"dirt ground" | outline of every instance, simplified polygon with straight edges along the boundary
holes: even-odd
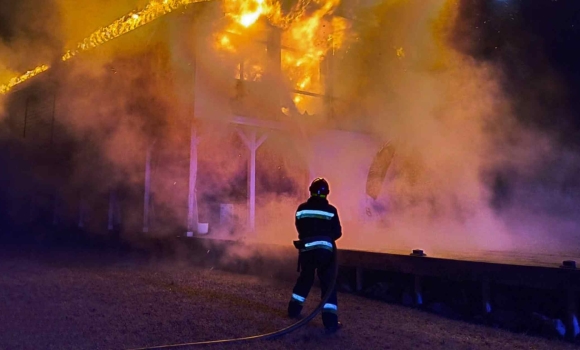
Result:
[[[0,349],[123,349],[248,336],[277,330],[293,323],[285,317],[286,304],[289,299],[292,286],[287,283],[199,268],[186,263],[148,260],[142,257],[83,250],[58,250],[43,252],[3,247],[0,251]],[[379,302],[348,294],[339,294],[339,312],[344,328],[335,335],[325,335],[319,315],[305,327],[276,340],[210,346],[211,348],[260,349],[510,349],[573,349],[574,345],[451,320],[410,308]],[[305,309],[307,313],[315,307],[321,291],[313,288]]]

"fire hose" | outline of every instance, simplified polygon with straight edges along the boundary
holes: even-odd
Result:
[[[306,325],[319,314],[330,297],[336,285],[336,280],[338,276],[338,265],[336,245],[333,244],[332,257],[332,262],[334,273],[334,277],[327,291],[316,308],[306,317],[291,325],[285,328],[269,333],[239,338],[218,340],[195,342],[176,344],[164,345],[148,347],[129,349],[127,350],[143,350],[166,349],[172,349],[181,348],[204,345],[210,345],[232,343],[238,343],[259,340],[270,340],[290,333]]]

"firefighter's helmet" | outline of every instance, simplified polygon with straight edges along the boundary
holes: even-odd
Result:
[[[312,182],[309,188],[309,190],[312,195],[320,195],[325,196],[329,194],[329,186],[327,181],[323,178],[317,178],[312,181]]]

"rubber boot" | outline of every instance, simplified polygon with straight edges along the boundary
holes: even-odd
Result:
[[[288,316],[291,318],[299,318],[303,307],[303,305],[296,301],[292,300],[291,300],[288,305]]]
[[[322,314],[322,318],[323,324],[328,334],[328,332],[333,333],[337,331],[335,330],[338,330],[340,322],[338,322],[338,317],[336,313],[332,312],[327,312],[323,311]]]
[[[326,334],[332,334],[336,333],[339,329],[341,329],[343,325],[342,324],[341,322],[337,322],[337,324],[335,326],[327,327],[325,329]]]

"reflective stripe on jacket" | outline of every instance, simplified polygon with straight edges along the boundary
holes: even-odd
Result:
[[[337,209],[329,203],[326,198],[311,196],[306,202],[301,204],[298,208],[295,215],[295,223],[298,234],[300,240],[306,242],[314,237],[323,237],[320,241],[327,241],[331,243],[338,239],[342,236],[342,230]],[[318,244],[316,248],[321,248],[327,246]]]

